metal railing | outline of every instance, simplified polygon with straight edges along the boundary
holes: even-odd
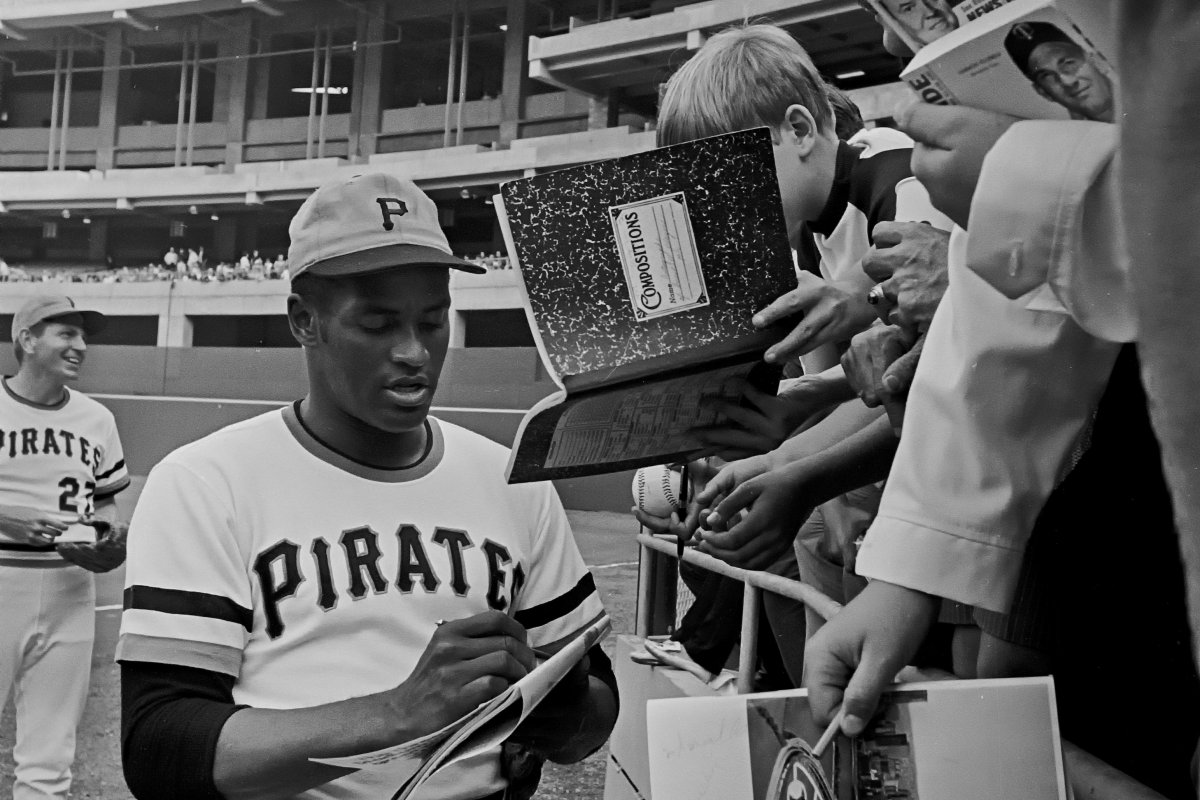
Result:
[[[692,549],[683,551],[682,561],[742,582],[744,586],[741,632],[736,686],[739,694],[751,691],[757,656],[757,637],[761,592],[766,591],[800,602],[826,620],[836,615],[842,608],[840,604],[809,585],[770,573],[741,569]],[[676,568],[670,561],[679,557],[675,537],[642,533],[638,537],[640,556],[635,632],[640,637],[666,633],[675,620]],[[1163,796],[1063,738],[1063,757],[1068,782],[1077,800],[1167,800]],[[924,672],[919,679],[943,679],[955,677],[944,673],[933,676]]]

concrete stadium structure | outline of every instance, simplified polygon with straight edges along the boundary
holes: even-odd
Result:
[[[652,147],[658,87],[712,32],[746,19],[772,20],[794,32],[830,79],[851,92],[869,120],[885,119],[903,91],[895,82],[900,64],[881,50],[877,26],[852,0],[562,0],[0,0],[0,256],[16,269],[53,271],[60,282],[90,271],[144,266],[171,249],[202,248],[210,264],[258,251],[270,259],[287,249],[286,223],[305,195],[327,179],[371,169],[411,176],[436,200],[454,251],[470,257],[504,249],[489,199],[502,181]],[[96,342],[82,389],[99,393],[125,421],[152,434],[132,436],[130,463],[142,472],[178,441],[298,395],[303,367],[283,321],[284,280],[0,283],[0,340],[8,337],[11,315],[31,293],[59,289],[113,316],[113,325]],[[449,384],[460,388],[439,395],[439,413],[509,443],[522,410],[554,388],[538,361],[522,311],[517,274],[498,267],[482,277],[455,276]],[[626,475],[563,486],[574,508],[627,508]],[[5,347],[0,367],[13,369]]]

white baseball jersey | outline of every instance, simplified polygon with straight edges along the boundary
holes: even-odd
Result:
[[[4,379],[0,393],[0,505],[18,505],[63,515],[91,514],[95,499],[112,495],[129,485],[129,478],[114,418],[107,408],[81,393],[65,390],[62,401],[49,406],[33,403],[13,393]],[[0,561],[60,560],[53,547],[41,548],[24,544],[0,532]],[[80,533],[94,538],[95,530],[83,525]]]
[[[506,449],[462,428],[429,418],[430,451],[414,468],[379,471],[333,452],[312,436],[291,406],[223,429],[172,453],[151,472],[131,523],[127,577],[118,659],[184,665],[233,675],[235,702],[261,708],[307,707],[390,689],[409,676],[439,620],[463,618],[492,608],[508,611],[528,630],[531,646],[546,647],[576,635],[606,613],[579,553],[560,502],[550,484],[505,485]],[[443,770],[421,789],[420,798],[474,798],[503,789],[497,751]],[[387,798],[399,787],[356,773],[300,795],[306,798]]]

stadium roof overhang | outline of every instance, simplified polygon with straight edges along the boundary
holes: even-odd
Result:
[[[44,29],[94,25],[117,22],[141,29],[152,27],[156,20],[239,9],[255,9],[267,15],[279,15],[296,0],[38,0],[0,0],[0,32],[18,40],[28,31]]]
[[[861,75],[837,82],[846,89],[895,81],[900,63],[882,49],[879,25],[853,0],[746,0],[740,3],[711,0],[636,19],[625,18],[585,25],[567,33],[548,37],[530,37],[528,57],[530,76],[556,86],[601,97],[617,89],[628,99],[640,97],[656,98],[659,85],[715,31],[747,21],[768,21],[788,29],[806,48],[823,74],[831,78],[862,71]]]

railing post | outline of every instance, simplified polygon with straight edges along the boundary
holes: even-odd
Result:
[[[738,694],[753,692],[753,682],[757,664],[757,640],[759,624],[759,590],[747,581],[744,586],[742,615],[737,684]]]

